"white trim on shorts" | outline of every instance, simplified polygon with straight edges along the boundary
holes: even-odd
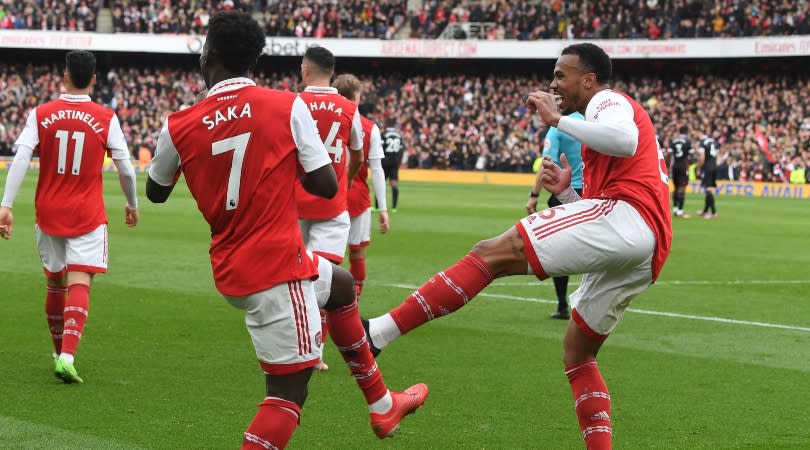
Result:
[[[624,201],[611,199],[585,199],[544,210],[528,216],[518,222],[517,227],[524,241],[524,251],[534,274],[542,280],[555,276],[585,274],[581,286],[570,296],[575,319],[582,329],[593,337],[604,339],[613,329],[633,297],[652,284],[652,260],[656,243],[655,235],[633,206]]]
[[[304,219],[298,218],[299,225],[306,248],[314,253],[322,256],[337,264],[342,263],[349,236],[350,222],[348,211],[344,211],[339,215],[333,218],[324,220]]]
[[[371,209],[370,207],[357,216],[350,218],[350,228],[348,240],[349,249],[356,249],[365,247],[370,244],[371,232]]]
[[[39,226],[35,224],[35,233],[37,245],[43,268],[50,275],[56,275],[68,271],[72,271],[92,273],[107,273],[108,241],[107,224],[101,224],[94,231],[75,237],[63,237],[50,235],[41,230]]]

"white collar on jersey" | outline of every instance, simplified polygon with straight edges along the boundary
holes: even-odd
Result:
[[[305,92],[322,93],[338,93],[337,89],[333,87],[323,86],[308,86],[305,88]]]
[[[239,89],[250,86],[256,86],[255,82],[248,78],[242,77],[232,78],[221,81],[208,90],[207,97]]]
[[[67,93],[62,93],[58,99],[70,102],[91,102],[89,95],[75,95]]]

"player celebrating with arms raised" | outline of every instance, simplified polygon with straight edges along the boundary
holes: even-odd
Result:
[[[389,393],[369,348],[354,300],[353,282],[349,273],[319,257],[315,262],[304,247],[298,227],[294,193],[300,167],[304,172],[300,184],[312,194],[327,198],[334,196],[338,190],[336,175],[305,104],[296,94],[257,87],[248,76],[262,52],[266,41],[261,26],[246,13],[228,12],[213,16],[199,63],[208,91],[202,102],[170,115],[160,135],[147,182],[147,197],[160,204],[169,198],[181,169],[198,207],[211,229],[211,261],[216,287],[231,304],[245,310],[245,321],[266,379],[266,396],[244,436],[243,449],[284,448],[298,425],[313,367],[319,362],[321,338],[318,306],[327,310],[326,317],[335,330],[334,340],[368,402],[372,428],[379,438],[390,436],[398,430],[401,418],[423,405],[428,387],[419,384],[402,393]]]
[[[587,449],[609,449],[611,445],[610,397],[596,362],[597,353],[622,316],[632,298],[647,289],[658,276],[669,253],[672,233],[666,168],[649,115],[630,97],[610,89],[611,61],[602,48],[584,42],[566,47],[556,64],[550,89],[562,98],[559,104],[551,92],[534,92],[527,100],[530,110],[537,112],[545,123],[557,128],[583,144],[583,199],[571,187],[571,169],[565,157],[561,157],[562,168],[547,159],[543,161],[543,185],[564,204],[529,215],[499,236],[477,243],[469,254],[452,266],[434,276],[394,310],[369,322],[369,333],[374,345],[382,347],[425,322],[460,309],[496,278],[532,273],[542,280],[555,276],[584,274],[580,287],[571,295],[572,313],[563,341],[565,370],[575,399],[575,408]],[[574,111],[584,113],[585,121],[563,116]]]
[[[130,227],[136,226],[138,217],[135,174],[130,161],[130,153],[117,117],[113,111],[91,101],[89,95],[95,84],[96,59],[92,53],[85,51],[72,51],[67,54],[64,81],[66,91],[56,100],[32,109],[22,132],[15,144],[17,153],[9,173],[0,210],[0,236],[9,239],[13,225],[12,206],[22,183],[34,150],[38,147],[40,168],[35,200],[36,216],[36,239],[47,280],[46,313],[56,354],[55,375],[67,383],[83,383],[74,366],[74,358],[88,316],[90,287],[94,274],[107,272],[107,220],[103,196],[102,172],[105,154],[109,151],[116,166],[121,187],[126,197],[125,222]]]

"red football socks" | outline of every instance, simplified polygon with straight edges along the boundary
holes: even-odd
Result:
[[[64,326],[64,312],[66,296],[68,289],[56,287],[48,286],[45,305],[46,316],[55,351],[58,356],[61,352],[63,330]]]
[[[64,328],[62,342],[61,353],[75,355],[88,316],[89,304],[89,294],[90,290],[89,286],[82,284],[71,284],[69,288],[64,310]]]
[[[360,257],[358,258],[350,258],[350,272],[354,279],[357,295],[359,296],[362,292],[363,287],[366,276],[366,261],[365,257]]]
[[[388,391],[376,362],[370,351],[369,344],[360,318],[356,300],[349,305],[330,311],[326,311],[326,315],[332,334],[332,339],[349,367],[368,404],[372,403],[382,398]]]
[[[611,403],[608,391],[595,360],[590,359],[565,368],[565,371],[570,383],[575,401],[575,408],[586,446],[588,450],[611,450],[612,432],[610,418]]]
[[[390,312],[400,331],[404,334],[426,322],[458,310],[471,300],[493,280],[492,270],[481,257],[471,252],[454,265],[435,275],[417,290],[410,295],[402,304]]]
[[[299,423],[301,410],[297,404],[286,400],[274,397],[267,397],[259,406],[259,410],[244,435],[242,450],[253,450],[284,449]]]

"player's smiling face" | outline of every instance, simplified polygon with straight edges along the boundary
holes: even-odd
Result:
[[[583,71],[579,63],[579,58],[577,55],[567,54],[561,56],[558,59],[555,66],[553,79],[549,86],[550,91],[557,97],[558,103],[562,114],[566,115],[584,108],[587,105],[582,105]]]

